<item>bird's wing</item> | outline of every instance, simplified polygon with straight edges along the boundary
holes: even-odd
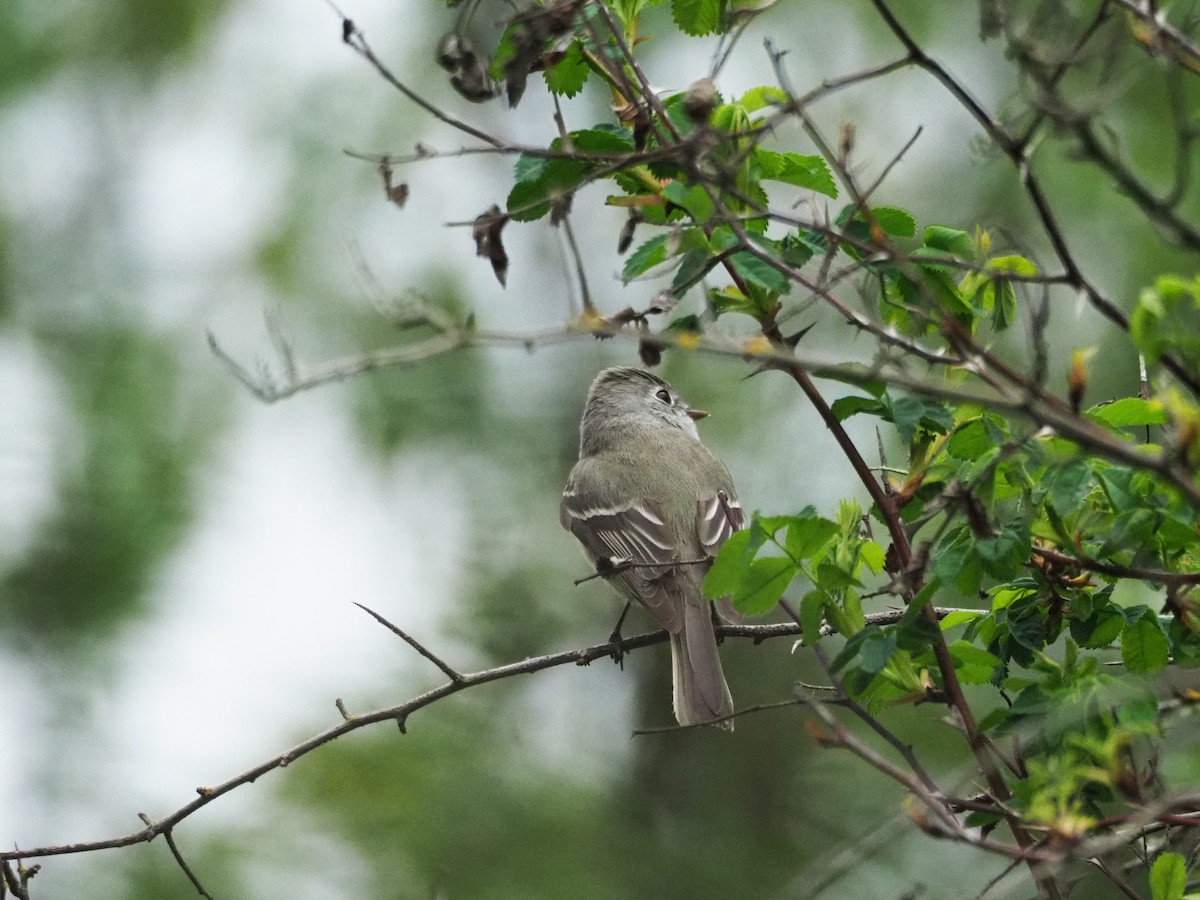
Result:
[[[697,501],[696,531],[698,539],[705,555],[710,558],[715,557],[720,548],[733,532],[742,529],[744,522],[744,513],[735,496],[724,490],[718,490],[715,495]],[[731,624],[741,624],[742,614],[736,611],[726,597],[715,601],[718,612],[722,619]]]
[[[741,529],[744,522],[744,514],[736,498],[726,491],[720,489],[715,495],[697,500],[697,536],[706,556],[714,557],[721,546],[733,532]]]
[[[613,503],[594,491],[587,491],[572,481],[564,491],[560,509],[560,521],[581,543],[601,574],[623,593],[645,606],[663,628],[673,633],[677,633],[682,626],[678,590],[671,575],[677,561],[677,535],[660,506],[652,501]]]

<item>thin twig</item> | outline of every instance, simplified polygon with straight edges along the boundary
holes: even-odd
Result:
[[[375,611],[360,603],[354,601],[354,605],[367,613],[411,646],[422,656],[434,664],[454,683],[462,683],[464,676],[427,648],[416,639]]]

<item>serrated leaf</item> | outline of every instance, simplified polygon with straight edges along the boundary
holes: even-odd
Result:
[[[544,175],[547,166],[550,161],[549,157],[520,154],[514,166],[514,179],[516,183],[536,181]]]
[[[747,251],[741,251],[730,256],[730,262],[738,272],[748,283],[777,294],[786,294],[790,292],[791,282],[785,275],[769,264]]]
[[[686,34],[693,36],[701,36],[715,33],[722,30],[725,4],[723,0],[671,0],[672,16],[677,26]]]
[[[916,220],[909,212],[899,207],[881,206],[871,208],[871,214],[881,229],[889,235],[901,237],[913,237],[916,232]]]
[[[532,162],[533,157],[523,156],[518,160],[517,179],[506,201],[509,216],[516,221],[533,221],[547,214],[555,197],[569,192],[581,185],[593,167],[589,163],[565,159],[544,159],[539,163]]]
[[[799,561],[811,558],[838,534],[838,526],[834,521],[818,516],[793,517],[788,525],[786,539],[784,543],[785,549],[792,559]]]
[[[753,561],[732,596],[732,605],[739,611],[748,615],[763,615],[774,607],[797,572],[795,564],[787,557],[765,557]]]
[[[1169,643],[1152,610],[1145,610],[1139,619],[1126,625],[1121,634],[1121,656],[1126,669],[1133,674],[1149,674],[1159,671],[1166,665],[1169,654]]]
[[[582,89],[590,73],[590,69],[579,42],[574,40],[570,45],[559,62],[544,70],[544,79],[548,89],[554,94],[570,97],[576,96]]]
[[[872,541],[864,541],[858,548],[859,557],[872,573],[877,575],[885,568],[886,553],[882,546]]]
[[[677,181],[671,181],[663,188],[663,196],[672,203],[687,211],[694,221],[700,224],[706,223],[711,217],[714,211],[714,206],[711,198],[703,186],[699,185],[688,187]]]
[[[622,280],[626,284],[655,266],[665,262],[668,258],[667,241],[668,235],[661,234],[653,237],[641,244],[626,260],[622,273]]]
[[[825,160],[819,156],[790,153],[780,153],[759,148],[754,151],[753,158],[759,165],[762,178],[789,184],[823,194],[836,199],[838,192],[833,177]]]
[[[694,285],[711,266],[709,254],[706,249],[698,248],[686,252],[681,259],[680,265],[672,281],[672,289],[677,292],[685,288]]]
[[[634,148],[634,141],[629,131],[619,126],[601,124],[592,128],[579,130],[569,133],[568,137],[572,146],[578,151],[597,154],[633,152]],[[550,147],[555,150],[563,150],[563,142],[561,138],[556,138]]]
[[[994,303],[992,319],[992,327],[997,331],[1003,331],[1012,325],[1016,318],[1017,304],[1016,294],[1012,284],[1007,279],[995,282],[995,288],[997,292]]]
[[[966,640],[959,640],[950,644],[948,648],[960,680],[969,684],[986,684],[991,680],[997,668],[1002,665],[1002,659]]]
[[[994,446],[992,439],[985,422],[982,418],[977,418],[962,424],[955,430],[947,444],[947,452],[958,459],[967,460],[975,460]]]
[[[887,413],[887,407],[879,399],[850,395],[836,399],[831,405],[831,410],[838,421],[843,421],[852,416],[861,413],[883,416]]]
[[[934,433],[944,433],[950,431],[954,426],[953,416],[947,407],[939,401],[916,397],[899,397],[892,402],[892,414],[893,422],[905,441],[911,441],[918,427]]]

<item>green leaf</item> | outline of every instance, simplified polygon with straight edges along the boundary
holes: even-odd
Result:
[[[885,416],[888,410],[883,402],[874,398],[851,395],[839,398],[831,404],[831,410],[838,421],[842,421],[854,415],[861,413],[866,413],[879,416]]]
[[[1007,273],[1023,277],[1032,277],[1037,275],[1038,269],[1034,263],[1023,257],[1015,255],[991,258],[987,263],[987,268],[993,272]]]
[[[752,533],[750,529],[743,529],[732,534],[721,547],[703,582],[702,590],[705,598],[716,599],[732,595],[737,587],[750,560],[756,550],[747,553]]]
[[[697,248],[688,251],[682,256],[679,267],[672,281],[672,289],[677,292],[684,288],[695,284],[711,266],[710,256],[706,248]]]
[[[725,1],[721,0],[671,0],[672,16],[677,26],[686,34],[693,36],[700,36],[715,33],[723,29]]]
[[[790,232],[779,241],[779,248],[782,260],[794,268],[801,269],[814,255],[814,247],[801,236]]]
[[[653,237],[641,244],[627,259],[623,268],[622,275],[623,282],[627,284],[650,269],[668,260],[667,239],[669,235],[661,234]]]
[[[1191,367],[1200,366],[1200,279],[1187,280],[1176,276],[1167,275],[1158,278],[1152,287],[1144,289],[1140,294],[1130,318],[1130,334],[1135,344],[1151,364],[1165,354],[1176,354]]]
[[[578,151],[594,154],[619,154],[631,152],[635,149],[631,133],[623,127],[607,124],[600,124],[592,128],[579,130],[569,133],[568,138],[571,145]],[[560,151],[564,149],[562,138],[556,138],[551,145],[551,149]]]
[[[947,444],[947,452],[958,459],[969,460],[975,460],[994,446],[993,437],[982,417],[966,421],[956,429]]]
[[[1164,852],[1156,859],[1151,868],[1149,878],[1152,900],[1183,900],[1187,881],[1186,863],[1182,855],[1172,852]]]
[[[865,541],[858,546],[859,557],[872,573],[878,575],[884,568],[887,553],[882,546],[872,541]]]
[[[547,214],[550,209],[550,202],[555,197],[575,189],[583,183],[594,166],[590,163],[566,159],[544,159],[539,163],[532,162],[532,157],[522,156],[518,161],[515,172],[516,180],[507,200],[507,210],[514,221],[533,221]]]
[[[777,106],[786,104],[790,98],[784,90],[776,86],[759,86],[746,91],[736,103],[747,113],[754,112],[769,106]]]
[[[816,155],[804,155],[793,153],[781,153],[758,148],[754,150],[753,158],[759,164],[762,179],[777,181],[817,192],[833,198],[837,198],[838,192],[832,174],[823,158]]]
[[[1092,407],[1085,413],[1094,421],[1116,428],[1167,424],[1168,419],[1167,413],[1160,403],[1150,401],[1137,397],[1128,397]]]
[[[1126,669],[1133,674],[1150,674],[1161,670],[1167,663],[1169,652],[1168,641],[1153,612],[1147,608],[1137,620],[1126,625],[1121,635],[1121,656]]]
[[[912,440],[918,428],[934,433],[944,433],[950,431],[954,426],[953,416],[948,408],[939,401],[916,397],[899,397],[892,402],[892,419],[902,438],[908,443]]]
[[[819,639],[823,613],[826,600],[825,595],[820,591],[814,590],[807,593],[801,602],[799,610],[800,614],[803,640],[805,644],[810,646]]]
[[[559,62],[544,70],[544,79],[548,88],[552,93],[569,97],[574,97],[581,91],[590,73],[590,68],[584,56],[581,44],[577,41],[573,41],[568,48]]]
[[[703,224],[708,221],[714,212],[714,208],[712,200],[703,186],[697,185],[690,188],[678,181],[671,181],[663,188],[663,196],[672,203],[686,210],[695,222]]]
[[[986,614],[980,610],[956,610],[941,618],[940,626],[943,631],[948,630],[954,627],[977,620]]]
[[[883,231],[889,235],[903,237],[913,237],[916,232],[916,220],[909,212],[899,207],[881,206],[871,208],[871,215]]]
[[[874,675],[883,670],[890,660],[896,648],[896,636],[894,632],[885,632],[874,626],[864,629],[864,637],[860,646],[859,654],[862,661],[863,670]]]
[[[517,183],[536,181],[544,175],[546,168],[550,161],[549,157],[520,154],[514,166],[514,176]]]
[[[991,284],[995,294],[991,326],[997,331],[1003,331],[1012,325],[1016,318],[1017,304],[1015,291],[1010,281],[1003,279],[997,279]]]
[[[959,640],[950,644],[948,648],[960,681],[969,684],[986,684],[992,679],[996,669],[1002,665],[1002,659],[965,640]]]
[[[798,570],[795,564],[787,557],[765,557],[753,561],[750,565],[745,577],[733,592],[731,601],[736,610],[748,615],[762,615],[770,611],[779,600]]]
[[[1093,469],[1090,461],[1080,460],[1061,464],[1048,470],[1043,480],[1048,483],[1048,499],[1055,511],[1064,516],[1072,515],[1078,512],[1091,488]]]
[[[812,557],[826,546],[838,533],[838,526],[834,521],[818,516],[793,517],[789,524],[785,544],[785,550],[793,560],[798,562]]]
[[[1101,556],[1108,556],[1131,547],[1139,547],[1151,544],[1161,523],[1161,517],[1158,512],[1143,508],[1134,508],[1118,515],[1114,521],[1111,529],[1100,550]]]
[[[924,232],[924,242],[925,246],[949,255],[967,258],[974,256],[975,248],[971,236],[966,232],[937,225],[929,225]]]
[[[730,256],[730,261],[739,274],[751,284],[777,294],[786,294],[790,292],[791,282],[785,275],[772,266],[747,251],[740,251]]]

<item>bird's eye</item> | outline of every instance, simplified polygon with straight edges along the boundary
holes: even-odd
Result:
[[[665,389],[661,389],[656,392],[656,398],[669,405],[671,404],[671,394]]]

